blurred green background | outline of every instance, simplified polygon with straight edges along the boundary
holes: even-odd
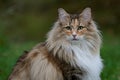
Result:
[[[72,13],[81,12],[84,8],[88,7],[92,7],[92,12],[94,19],[98,24],[103,36],[103,45],[101,49],[101,55],[103,59],[104,67],[104,68],[101,75],[102,79],[103,80],[120,80],[120,0],[0,0],[0,80],[7,80],[7,78],[11,71],[13,66],[18,58],[22,54],[24,50],[29,50],[35,45],[40,42],[45,40],[46,38],[46,34],[51,28],[51,27],[56,20],[57,18],[57,9],[62,7],[63,8],[70,13]]]

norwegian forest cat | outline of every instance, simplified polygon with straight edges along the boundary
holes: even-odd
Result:
[[[24,55],[21,56],[17,62],[11,74],[10,75],[8,80],[101,80],[100,78],[100,74],[103,66],[102,63],[102,59],[101,61],[100,55],[101,37],[99,30],[98,30],[96,25],[92,18],[91,13],[91,9],[89,8],[84,9],[80,14],[71,14],[67,13],[64,9],[60,8],[58,10],[59,15],[58,19],[55,23],[51,31],[49,32],[47,36],[47,40],[43,43],[41,43],[37,45],[31,50],[29,52],[25,52]]]

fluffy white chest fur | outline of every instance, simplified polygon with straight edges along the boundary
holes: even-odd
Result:
[[[101,60],[99,53],[96,54],[92,53],[91,54],[91,50],[90,52],[88,48],[84,46],[84,48],[81,47],[80,49],[80,46],[74,45],[70,48],[73,50],[75,58],[74,56],[74,58],[76,65],[80,67],[81,69],[85,70],[85,75],[83,79],[84,80],[100,80],[100,76],[99,78],[101,70],[103,66]]]

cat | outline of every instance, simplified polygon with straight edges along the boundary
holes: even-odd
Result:
[[[38,44],[31,50],[27,52],[27,51],[19,58],[14,68],[8,79],[9,80],[101,80],[100,75],[101,72],[103,67],[102,60],[100,56],[100,49],[102,41],[101,34],[92,18],[91,9],[92,8],[86,8],[79,14],[70,14],[66,12],[63,8],[59,8],[58,11],[58,19],[50,31],[47,35],[47,39],[45,42]]]

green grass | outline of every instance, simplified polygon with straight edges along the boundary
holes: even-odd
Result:
[[[101,50],[101,55],[103,59],[104,64],[104,68],[102,74],[102,76],[103,80],[120,80],[120,39],[119,38],[115,38],[110,36],[106,38],[105,39],[103,43],[103,46]]]
[[[103,80],[120,80],[120,50],[119,52],[120,48],[120,39],[111,37],[105,37],[104,40],[103,45],[101,51],[101,55],[103,59],[104,64],[104,68],[101,75],[102,79]],[[19,44],[17,43],[11,44],[4,46],[0,46],[0,80],[7,80],[8,75],[10,74],[11,70],[17,59],[23,52],[24,50],[28,50],[32,48],[32,46],[33,46],[37,43],[35,42],[27,42],[25,43],[19,43]]]

